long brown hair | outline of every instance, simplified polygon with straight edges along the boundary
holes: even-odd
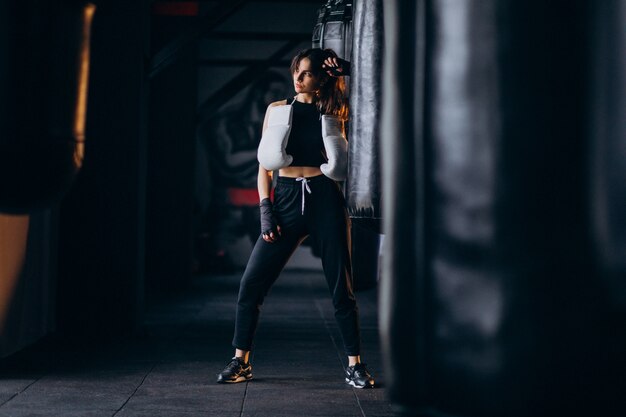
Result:
[[[346,95],[346,86],[343,77],[330,77],[322,67],[324,60],[330,57],[339,57],[332,49],[309,48],[301,51],[293,58],[290,67],[292,76],[298,69],[300,61],[304,58],[308,58],[311,63],[311,72],[320,79],[320,86],[319,93],[316,97],[316,103],[319,111],[323,114],[338,116],[341,120],[346,121],[348,118],[348,101]]]

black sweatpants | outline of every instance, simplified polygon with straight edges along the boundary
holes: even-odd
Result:
[[[290,257],[304,238],[308,235],[310,239],[315,239],[320,249],[323,269],[335,309],[335,317],[343,339],[346,354],[350,356],[360,355],[360,334],[358,318],[358,311],[352,288],[351,266],[348,245],[347,219],[343,195],[334,181],[323,175],[313,177],[297,178],[279,177],[274,194],[274,211],[281,230],[281,237],[274,243],[265,242],[260,235],[255,245],[240,284],[233,347],[243,350],[251,350],[253,338],[257,327],[261,305],[270,288],[276,280]]]

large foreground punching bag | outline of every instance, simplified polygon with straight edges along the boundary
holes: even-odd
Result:
[[[89,60],[89,32],[95,6],[82,0],[34,0],[30,1],[4,0],[0,6],[0,212],[25,213],[33,209],[46,207],[60,199],[69,187],[83,160],[83,154]]]
[[[564,2],[501,0],[385,0],[385,83],[382,139],[386,244],[381,296],[381,329],[389,396],[410,415],[489,416],[624,415],[626,356],[626,197],[626,140],[624,114],[626,2],[583,0]]]

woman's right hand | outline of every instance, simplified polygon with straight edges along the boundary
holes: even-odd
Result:
[[[323,70],[325,70],[329,76],[333,77],[337,77],[341,76],[350,75],[350,62],[337,57],[327,57],[322,65]]]
[[[267,242],[272,243],[278,240],[281,233],[280,226],[278,225],[273,212],[273,206],[271,200],[268,198],[264,198],[260,203],[260,210],[261,230],[263,239]]]

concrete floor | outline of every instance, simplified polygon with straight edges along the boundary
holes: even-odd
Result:
[[[249,382],[233,385],[216,385],[215,376],[234,355],[230,346],[234,320],[234,309],[240,275],[198,277],[188,291],[151,303],[147,309],[145,324],[137,336],[120,340],[69,347],[56,343],[43,343],[1,362],[0,395],[0,416],[243,416],[250,417],[325,416],[330,417],[365,416],[382,417],[394,415],[385,395],[384,377],[378,344],[375,289],[357,292],[362,328],[363,358],[379,384],[376,390],[356,390],[344,383],[343,374],[344,358],[328,291],[322,273],[314,270],[286,270],[273,288],[264,305],[252,360],[254,379]]]

